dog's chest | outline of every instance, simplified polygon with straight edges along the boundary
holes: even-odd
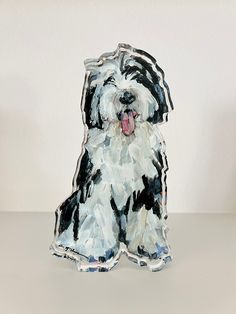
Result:
[[[86,145],[90,152],[91,160],[96,170],[100,169],[102,176],[102,183],[111,186],[113,197],[119,199],[120,204],[126,201],[129,195],[130,195],[135,191],[142,191],[144,187],[143,180],[143,176],[151,178],[157,175],[157,171],[154,165],[157,161],[157,152],[160,147],[160,138],[158,133],[154,133],[152,129],[140,128],[136,130],[135,134],[129,137],[126,137],[118,132],[113,133],[109,132],[100,136],[100,141],[98,136],[93,139],[97,141],[90,145]]]
[[[120,141],[116,138],[112,138],[110,144],[109,149],[103,151],[101,157],[101,171],[103,175],[103,179],[109,182],[113,185],[124,184],[128,184],[134,187],[135,189],[135,185],[139,185],[139,181],[142,181],[142,176],[144,175],[150,177],[154,177],[156,170],[153,164],[153,161],[155,157],[154,149],[150,145],[150,143],[146,142],[140,143],[140,141],[135,141],[135,138],[132,142],[128,143],[124,141]]]

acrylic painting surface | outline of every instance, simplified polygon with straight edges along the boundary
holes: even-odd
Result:
[[[120,255],[124,254],[132,261],[153,271],[161,270],[172,258],[169,246],[167,242],[166,210],[167,196],[166,173],[168,169],[166,154],[165,143],[158,126],[168,120],[168,114],[173,108],[168,86],[164,78],[164,73],[152,56],[142,50],[134,48],[126,44],[119,44],[114,52],[102,54],[98,59],[89,59],[85,60],[86,73],[81,103],[85,134],[81,152],[73,180],[73,187],[71,195],[57,208],[53,243],[50,248],[52,254],[75,261],[80,271],[108,271],[118,263]]]

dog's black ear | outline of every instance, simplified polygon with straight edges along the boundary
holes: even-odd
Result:
[[[174,109],[170,94],[169,88],[164,78],[164,72],[158,65],[155,59],[150,55],[144,51],[137,49],[132,50],[137,54],[133,56],[135,60],[142,65],[142,67],[146,70],[149,75],[146,76],[141,83],[145,85],[149,89],[153,96],[156,100],[158,105],[156,110],[154,111],[154,115],[148,118],[148,121],[154,123],[162,123],[167,121],[169,112]]]
[[[148,119],[149,122],[156,123],[160,123],[167,122],[168,120],[168,114],[172,109],[173,111],[173,104],[170,95],[169,87],[168,86],[164,79],[164,72],[163,75],[162,80],[156,80],[156,78],[153,80],[155,92],[155,96],[154,96],[158,104],[158,109],[154,111],[154,115]],[[159,82],[162,81],[161,83]]]
[[[88,126],[89,130],[91,128],[97,128],[101,129],[103,128],[103,124],[100,113],[99,108],[100,95],[99,94],[95,95],[97,86],[95,82],[97,78],[97,75],[91,72],[87,72],[85,77],[85,81],[83,90],[82,105],[82,110],[84,113],[84,123]]]

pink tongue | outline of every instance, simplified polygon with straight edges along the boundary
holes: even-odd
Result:
[[[132,111],[131,111],[127,113],[122,113],[121,116],[121,124],[122,132],[126,135],[131,135],[133,132],[135,127],[134,116]]]

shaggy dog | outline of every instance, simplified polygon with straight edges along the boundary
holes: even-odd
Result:
[[[164,74],[154,58],[144,51],[136,49],[126,44],[119,44],[117,50],[111,53],[103,54],[99,59],[89,59],[85,61],[86,73],[81,105],[85,130],[85,135],[73,182],[73,190],[71,195],[60,205],[56,211],[55,238],[51,246],[52,254],[59,256],[69,258],[76,261],[80,271],[105,271],[110,269],[117,263],[121,253],[125,253],[128,258],[142,266],[146,266],[153,271],[160,270],[171,258],[170,249],[166,240],[166,229],[165,221],[167,217],[166,204],[167,197],[166,174],[168,167],[165,152],[165,143],[158,128],[159,124],[167,121],[168,114],[173,108],[168,86],[164,79]]]

